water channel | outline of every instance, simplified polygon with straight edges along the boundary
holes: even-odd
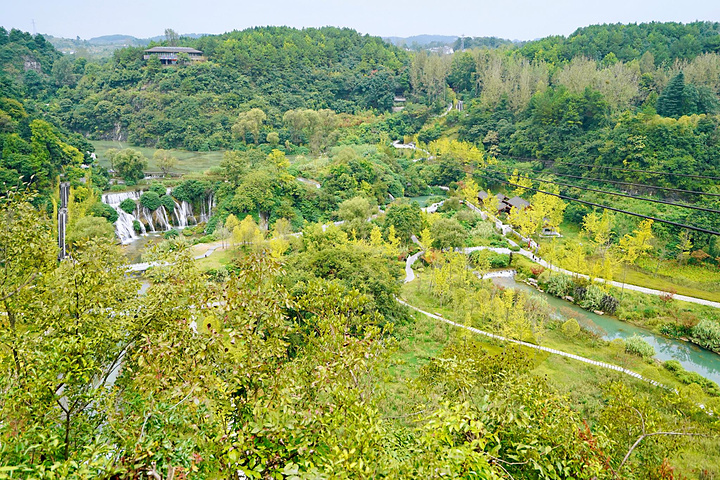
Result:
[[[495,285],[526,291],[544,298],[550,306],[560,318],[567,319],[570,311],[581,325],[601,335],[603,339],[608,340],[619,338],[625,339],[636,334],[655,348],[655,358],[661,361],[673,359],[679,361],[686,370],[695,372],[720,385],[720,355],[701,348],[691,343],[664,337],[646,329],[629,324],[609,316],[601,316],[585,310],[571,303],[541,292],[523,283],[516,282],[514,278],[508,277],[492,278]]]

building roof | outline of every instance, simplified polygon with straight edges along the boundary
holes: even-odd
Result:
[[[512,207],[514,207],[520,210],[521,210],[530,206],[530,202],[527,201],[518,196],[517,196],[510,199],[505,203],[507,203]]]
[[[499,193],[495,195],[497,199],[501,202],[507,201],[508,197],[501,193]]]
[[[480,191],[478,194],[478,198],[479,200],[483,200],[488,197],[488,193],[484,191]]]
[[[153,47],[144,51],[147,53],[180,53],[197,54],[201,54],[204,52],[188,47]]]

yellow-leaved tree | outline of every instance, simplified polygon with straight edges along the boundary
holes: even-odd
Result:
[[[484,166],[486,161],[483,151],[479,149],[472,143],[445,138],[441,138],[432,142],[428,145],[428,149],[432,155],[440,159],[451,159],[457,161],[463,165]]]
[[[629,265],[633,264],[640,258],[646,255],[654,248],[650,242],[654,238],[652,231],[653,220],[649,219],[644,219],[633,232],[633,234],[626,234],[620,239],[619,248],[621,254],[621,258],[624,264],[623,283],[622,291],[624,294],[624,286]]]
[[[532,182],[529,178],[519,175],[518,169],[514,169],[513,174],[509,177],[508,182],[517,188],[512,192],[516,196],[522,196],[527,190],[527,189],[532,187]]]
[[[234,242],[244,245],[253,244],[258,244],[263,238],[261,231],[251,215],[249,215],[234,228],[232,233]]]
[[[462,182],[462,186],[460,190],[461,196],[465,201],[472,204],[476,204],[478,200],[479,187],[472,177],[469,176]]]

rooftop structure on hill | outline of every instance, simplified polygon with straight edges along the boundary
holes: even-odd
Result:
[[[203,52],[190,47],[152,47],[152,48],[145,50],[145,54],[143,58],[146,60],[156,55],[164,65],[177,64],[181,54],[186,54],[191,61],[202,61],[206,59],[203,56]]]
[[[530,206],[530,202],[527,201],[518,196],[517,196],[510,199],[506,202],[511,208],[514,207],[518,209],[518,210],[522,210]]]

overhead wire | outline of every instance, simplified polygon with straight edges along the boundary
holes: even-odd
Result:
[[[579,186],[550,180],[538,179],[519,174],[517,174],[518,177],[527,179],[534,181],[553,184],[562,186],[572,188],[608,195],[623,197],[643,201],[668,205],[677,207],[690,209],[712,213],[720,214],[720,210],[713,209],[691,205],[675,203],[657,199],[653,199],[615,192],[608,191]],[[502,172],[485,169],[492,173],[510,175],[515,175],[508,172]]]
[[[668,191],[678,193],[691,194],[720,197],[720,193],[714,193],[698,191],[680,189],[643,184],[639,184],[612,180],[593,178],[559,173],[555,172],[547,172],[550,174],[562,177],[598,182],[604,182],[613,184],[658,190]]]
[[[613,207],[583,200],[557,193],[549,192],[532,187],[528,187],[511,182],[475,172],[477,175],[509,185],[549,195],[557,197],[566,200],[604,209],[641,218],[648,219],[661,223],[672,225],[677,227],[708,234],[720,236],[719,232],[681,223],[663,219]]]
[[[546,163],[549,162],[554,164],[578,167],[599,168],[599,169],[618,170],[628,172],[649,174],[656,175],[670,176],[701,179],[720,180],[720,177],[716,176],[710,176],[686,174],[667,172],[660,172],[647,170],[631,169],[620,167],[598,165],[577,163],[564,162],[550,159],[542,159],[523,157],[516,157],[504,155],[502,158],[507,158],[516,160],[535,161]]]

